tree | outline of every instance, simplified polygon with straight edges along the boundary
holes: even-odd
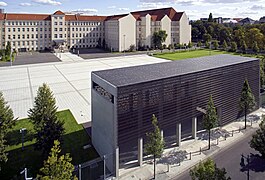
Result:
[[[14,125],[16,121],[14,118],[12,109],[7,104],[1,91],[0,93],[0,164],[3,162],[6,162],[8,159],[6,151],[6,143],[7,143],[6,139],[5,139],[8,132]],[[0,170],[1,170],[1,166],[0,165]]]
[[[203,39],[206,43],[207,42],[212,40],[212,36],[209,34],[207,33],[203,35]]]
[[[228,180],[232,179],[230,177],[226,177],[227,172],[226,172],[225,168],[220,169],[218,168],[217,167],[215,163],[212,159],[207,159],[206,161],[202,162],[201,162],[192,169],[190,171],[190,175],[192,179],[193,180]]]
[[[255,102],[255,98],[250,87],[247,78],[244,82],[241,93],[241,96],[239,101],[239,105],[241,110],[244,111],[245,119],[245,130],[246,128],[246,121],[247,113],[254,108],[256,103]]]
[[[257,43],[256,40],[253,44],[252,49],[254,53],[258,53],[259,52],[259,48]]]
[[[156,48],[157,48],[161,49],[162,47],[162,43],[165,42],[165,41],[167,37],[166,31],[162,30],[160,30],[155,32],[154,31],[153,38],[153,43],[155,47]]]
[[[33,122],[34,126],[34,128],[37,132],[36,136],[36,140],[35,147],[38,150],[42,150],[43,155],[48,155],[49,151],[53,146],[54,140],[59,140],[60,142],[62,138],[61,138],[64,132],[63,121],[59,120],[56,114],[57,110],[56,103],[56,101],[51,90],[50,89],[47,84],[43,84],[38,90],[35,99],[34,103],[34,107],[29,110],[28,113],[29,119]]]
[[[154,161],[154,178],[155,180],[156,169],[155,171],[156,163],[156,158],[161,156],[163,152],[165,143],[161,135],[160,128],[159,130],[157,118],[153,114],[152,119],[153,131],[146,134],[147,138],[147,143],[145,147],[145,150],[147,154],[153,155]]]
[[[55,180],[62,180],[60,179],[69,180],[73,180],[71,179],[77,180],[77,177],[73,176],[74,166],[75,165],[71,164],[72,159],[69,154],[64,155],[60,156],[59,155],[61,151],[60,146],[60,142],[57,140],[54,141],[54,145],[51,149],[51,151],[47,160],[45,162],[44,160],[44,165],[40,170],[40,174],[37,175],[37,179],[46,180],[52,179]]]
[[[262,88],[265,83],[265,56],[263,56],[260,60],[260,87]]]
[[[228,47],[227,43],[224,39],[224,41],[222,45],[223,50],[226,51],[227,51],[227,47]]]
[[[236,52],[237,50],[237,46],[236,42],[232,42],[231,45],[231,50],[232,52]]]
[[[188,46],[188,48],[192,48],[193,47],[193,43],[189,41]]]
[[[205,47],[209,49],[210,48],[210,44],[207,40],[205,43]]]
[[[263,118],[262,122],[259,125],[259,129],[256,131],[255,135],[254,133],[250,142],[250,147],[254,149],[259,152],[260,152],[260,153],[264,159],[265,157],[265,116],[261,117]]]
[[[208,22],[213,22],[213,17],[211,12],[209,15]]]
[[[11,45],[10,41],[8,41],[6,47],[6,53],[5,51],[6,56],[10,56],[11,54]]]
[[[241,49],[244,54],[246,53],[247,47],[246,43],[243,39]]]
[[[216,51],[219,45],[217,40],[214,40],[213,43],[214,48]]]
[[[206,108],[206,114],[204,114],[203,119],[203,126],[208,132],[208,149],[210,149],[210,143],[211,129],[217,126],[217,123],[218,119],[216,109],[213,102],[212,95],[210,95],[210,96],[207,107]]]
[[[199,41],[197,45],[199,47],[203,46],[202,45],[201,41]]]

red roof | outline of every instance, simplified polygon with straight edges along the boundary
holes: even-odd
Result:
[[[163,8],[161,9],[157,9],[149,10],[139,11],[131,12],[131,13],[135,18],[137,20],[141,20],[140,16],[141,17],[143,17],[147,15],[148,13],[151,17],[152,21],[160,21],[166,14],[171,20],[175,21],[179,21],[183,13],[183,12],[178,13],[172,8]]]
[[[117,20],[128,15],[129,14],[120,14],[122,15],[117,15],[109,16],[105,19],[107,20]]]
[[[66,21],[104,21],[106,18],[106,16],[93,16],[77,15],[66,15],[65,18]]]
[[[43,20],[51,20],[51,19],[50,15],[44,14],[10,14],[4,13],[6,14],[1,14],[0,16],[1,20],[5,20],[3,19],[10,20],[34,20],[38,21]]]
[[[52,15],[64,15],[66,14],[59,10],[57,11]]]

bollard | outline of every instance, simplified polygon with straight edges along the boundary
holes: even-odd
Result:
[[[192,157],[192,153],[190,151],[190,161]]]
[[[169,172],[169,164],[167,164],[167,172]]]
[[[78,172],[79,177],[79,180],[82,180],[82,174],[81,176],[82,171],[81,164],[79,164],[78,166],[79,174]]]
[[[239,128],[239,134],[241,132],[241,128]]]
[[[200,146],[200,148],[200,154],[201,156],[201,152],[202,150]]]
[[[227,137],[226,138],[226,133],[224,139],[225,137],[225,141]]]
[[[232,136],[233,138],[234,131],[233,129],[232,132]]]
[[[217,140],[217,146],[219,143],[219,138],[215,139]]]

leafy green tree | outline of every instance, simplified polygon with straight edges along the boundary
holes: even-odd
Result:
[[[236,42],[232,42],[231,45],[231,50],[232,52],[236,52],[237,50],[237,46]]]
[[[230,177],[226,177],[227,172],[226,172],[225,168],[220,169],[218,168],[217,167],[215,163],[212,159],[208,159],[205,161],[200,163],[190,170],[190,175],[192,179],[193,180],[228,180],[232,179]]]
[[[247,47],[246,43],[243,39],[241,49],[244,54],[246,53]]]
[[[214,40],[213,43],[214,48],[216,51],[219,45],[217,40]]]
[[[166,32],[167,31],[162,30],[154,32],[153,37],[153,43],[155,47],[156,48],[157,48],[161,49],[162,47],[162,43],[165,42],[166,39],[168,35],[167,36]]]
[[[207,40],[205,43],[205,47],[209,49],[210,48],[210,44]]]
[[[252,48],[255,41],[256,43],[257,41],[257,45],[260,47],[258,48],[262,48],[263,44],[264,33],[263,35],[261,31],[261,30],[257,28],[251,28],[247,30],[246,37],[246,42],[249,48]]]
[[[6,139],[5,139],[8,132],[14,125],[16,121],[14,118],[12,109],[7,104],[1,91],[0,93],[0,164],[2,164],[2,162],[6,162],[8,159],[6,151],[7,143]],[[1,165],[0,167],[0,172],[1,170]]]
[[[254,133],[250,142],[250,147],[254,149],[259,152],[260,152],[260,153],[264,159],[265,157],[265,116],[261,117],[263,118],[262,122],[259,125],[259,129],[256,131],[255,135]]]
[[[161,156],[163,152],[165,143],[164,142],[163,137],[162,139],[160,128],[159,130],[158,121],[154,114],[152,117],[152,119],[153,131],[146,134],[147,138],[147,142],[145,146],[145,152],[148,154],[153,155],[154,161],[154,178],[155,180],[156,169],[155,171],[156,163],[156,158]]]
[[[11,54],[11,45],[10,41],[8,41],[5,49],[6,49],[5,55],[6,54],[8,56],[12,55]]]
[[[213,22],[213,17],[211,12],[209,15],[208,22]]]
[[[226,41],[224,40],[223,44],[222,45],[223,50],[226,51],[227,51],[228,46]]]
[[[75,165],[71,164],[72,159],[69,154],[59,156],[59,155],[61,151],[60,146],[60,142],[57,140],[54,141],[54,145],[51,149],[51,151],[47,160],[45,161],[44,162],[44,166],[40,169],[40,173],[41,174],[37,175],[37,179],[44,180],[69,180],[77,180],[77,177],[73,176],[74,166]]]
[[[212,36],[209,34],[207,33],[203,35],[203,40],[206,42],[208,42],[212,40]]]
[[[188,46],[188,48],[192,48],[193,47],[193,43],[189,41]]]
[[[201,41],[199,41],[197,45],[199,47],[203,46],[202,45]]]
[[[254,108],[256,104],[255,99],[255,98],[250,87],[247,78],[244,82],[241,93],[241,96],[239,101],[239,105],[241,110],[244,111],[245,121],[245,128],[246,130],[247,113]]]
[[[252,49],[254,53],[258,53],[259,52],[259,48],[257,43],[256,40],[253,44]]]
[[[210,95],[210,96],[207,107],[206,108],[206,114],[204,114],[203,119],[203,126],[208,132],[208,149],[210,149],[210,141],[211,133],[211,129],[217,126],[218,122],[218,118],[215,106],[214,105],[213,98],[212,100],[212,95]]]
[[[36,136],[36,140],[35,147],[38,150],[42,150],[43,155],[48,155],[49,151],[53,146],[54,140],[58,140],[60,141],[62,140],[62,136],[64,132],[64,128],[63,126],[64,122],[58,119],[56,112],[57,112],[56,100],[55,99],[53,93],[50,89],[47,84],[43,84],[38,90],[37,92],[37,96],[35,98],[34,107],[29,110],[28,113],[29,119],[33,122],[34,126],[34,128],[37,132]]]

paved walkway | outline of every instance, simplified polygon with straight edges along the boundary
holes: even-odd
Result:
[[[75,54],[73,54],[69,52],[64,52],[66,53],[54,53],[55,56],[59,58],[62,62],[73,62],[80,61],[84,61],[84,59],[79,56]]]
[[[117,68],[156,63],[167,62],[167,60],[165,60],[145,55],[139,55],[120,57],[102,58],[91,60],[85,60],[87,61],[80,60],[78,56],[65,53],[61,57],[66,60],[63,62],[47,63],[6,67],[0,67],[0,91],[2,91],[6,100],[14,112],[14,116],[20,118],[27,118],[27,112],[33,105],[34,100],[38,87],[44,83],[49,85],[55,96],[59,110],[70,109],[78,123],[87,123],[91,121],[91,72],[93,71]]]
[[[214,132],[211,138],[211,143],[212,145],[211,150],[207,150],[208,144],[207,133],[203,132],[199,134],[196,140],[187,140],[182,142],[181,147],[172,147],[165,150],[163,156],[159,159],[157,159],[157,179],[165,180],[166,179],[176,179],[176,176],[187,170],[188,170],[199,162],[216,153],[232,145],[236,142],[244,139],[246,133],[252,133],[256,130],[261,119],[262,114],[265,114],[265,109],[261,108],[248,116],[248,126],[247,130],[238,131],[244,127],[244,119],[240,119],[223,127],[223,128],[219,130],[217,129],[212,132]],[[132,161],[125,164],[120,164],[120,179],[133,180],[138,180],[153,179],[153,162],[152,158],[144,157],[144,163],[142,167],[137,166],[137,161]],[[252,127],[250,122],[252,119]],[[202,147],[202,152],[199,151]]]

